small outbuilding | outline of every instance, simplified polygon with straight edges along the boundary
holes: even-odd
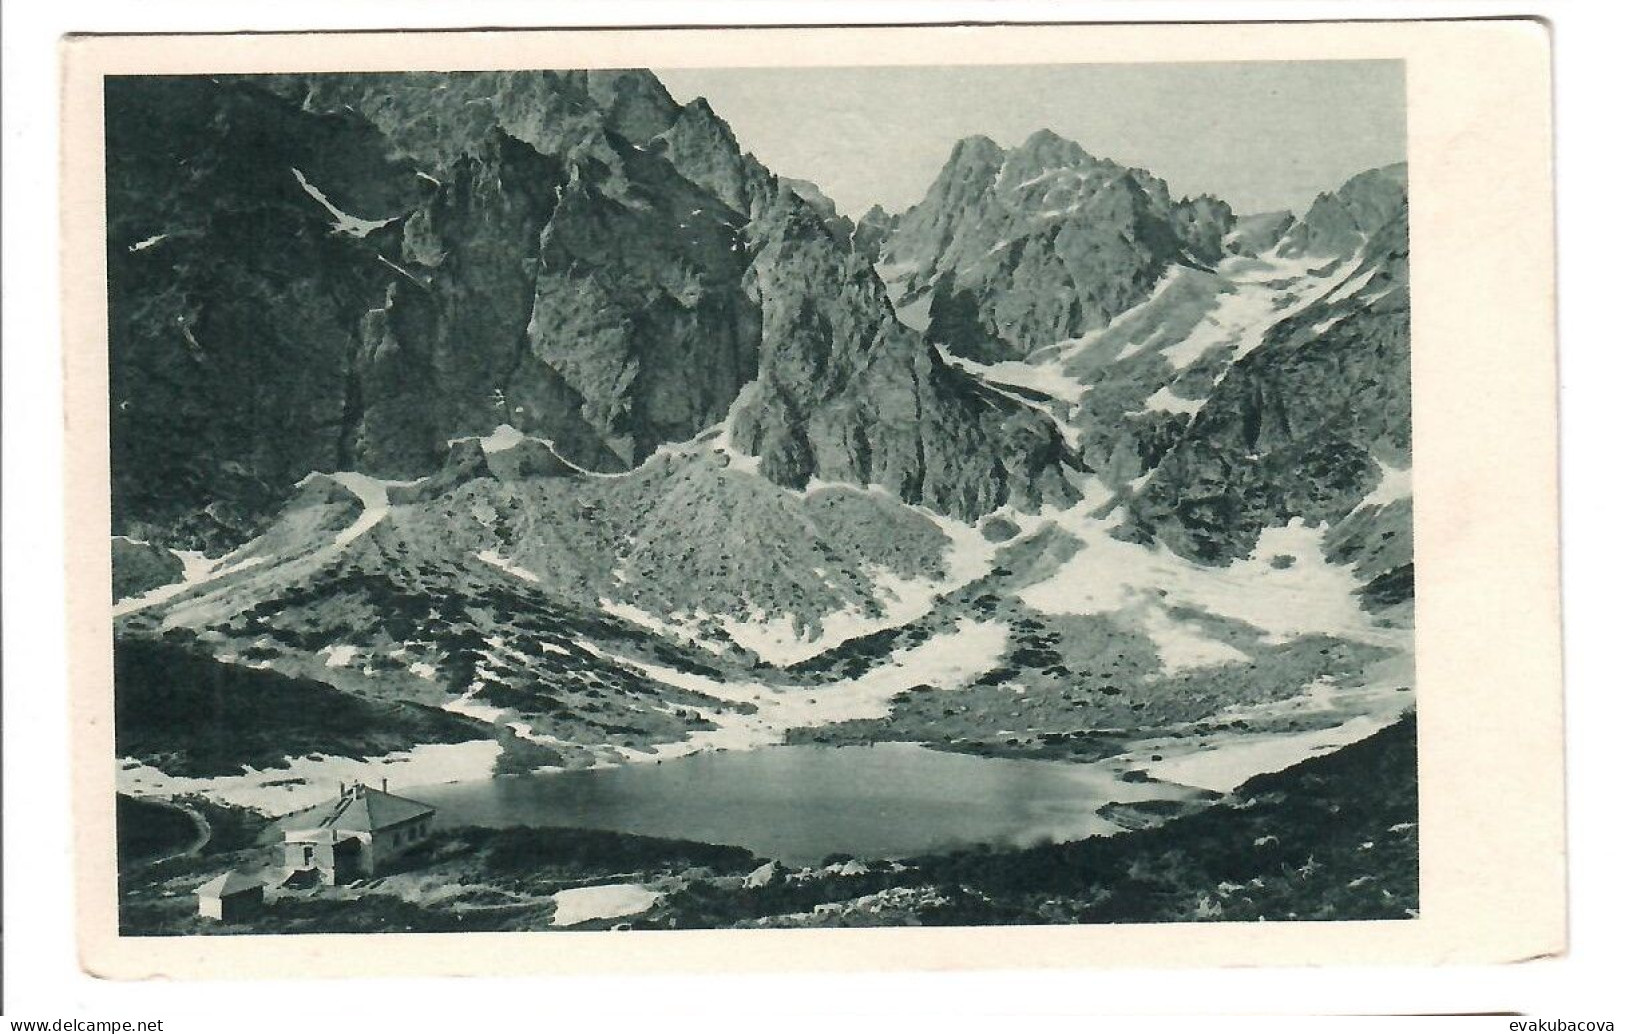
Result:
[[[265,888],[263,881],[235,870],[230,870],[197,887],[195,893],[198,899],[199,916],[229,923],[241,922],[259,915],[264,908]]]
[[[284,864],[289,871],[315,870],[326,885],[342,884],[383,871],[399,856],[422,842],[429,834],[436,810],[431,806],[389,793],[384,789],[375,789],[359,783],[342,787],[337,799],[284,820]]]

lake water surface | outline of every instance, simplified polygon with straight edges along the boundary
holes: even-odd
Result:
[[[1166,784],[1125,782],[1105,766],[994,758],[934,751],[911,743],[842,747],[795,745],[696,754],[655,764],[639,763],[585,771],[549,772],[412,788],[408,795],[439,807],[438,826],[569,826],[741,846],[790,864],[811,864],[836,851],[871,858],[894,858],[982,843],[1015,847],[1115,831],[1117,827],[1096,813],[1102,804],[1167,798],[1178,793]]]

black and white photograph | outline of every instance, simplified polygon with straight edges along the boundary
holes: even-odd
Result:
[[[81,967],[99,978],[515,976],[606,973],[1500,962],[1562,951],[1565,923],[1550,252],[1543,247],[1542,35],[1508,26],[1046,27],[385,34],[69,40],[64,49],[63,279],[75,919]]]
[[[1617,104],[1621,74],[1613,7],[1499,0],[572,0],[445,3],[58,0],[3,8],[3,387],[0,1029],[180,1034],[360,1023],[407,1031],[883,1032],[1285,1031],[1404,1026],[1499,1032],[1615,1030],[1619,1013],[1618,606]]]
[[[1403,62],[1345,62],[117,76],[104,81],[119,930],[128,935],[1070,924],[1414,918],[1420,908],[1413,626],[1409,253]]]

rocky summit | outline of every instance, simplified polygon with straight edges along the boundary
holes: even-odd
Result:
[[[703,96],[679,104],[647,70],[112,78],[106,90],[114,630],[120,790],[137,803],[181,801],[234,830],[320,804],[330,783],[388,777],[399,790],[456,782],[504,825],[592,825],[606,840],[538,878],[551,896],[588,855],[606,860],[596,879],[643,871],[615,851],[677,851],[649,876],[671,899],[651,915],[768,924],[1181,914],[1235,906],[1237,916],[1389,916],[1414,896],[1414,837],[1404,801],[1377,810],[1333,868],[1358,873],[1379,842],[1397,876],[1379,886],[1340,880],[1357,905],[1262,906],[1207,882],[1150,911],[1092,883],[1072,897],[999,897],[989,875],[1079,857],[1169,857],[1166,844],[1220,845],[1238,859],[1277,839],[1325,852],[1274,821],[1306,800],[1330,814],[1350,806],[1334,750],[1362,751],[1402,770],[1412,697],[1411,415],[1406,167],[1394,164],[1333,183],[1303,211],[1236,215],[1216,197],[1175,198],[1164,181],[1044,130],[1009,148],[981,135],[959,141],[917,205],[845,212],[813,181],[777,176]],[[459,828],[432,847],[457,916],[511,914],[491,860],[532,834]],[[533,780],[619,778],[631,767],[691,789],[617,805],[509,816]],[[914,815],[846,841],[780,848],[773,836],[799,813]],[[397,873],[332,902],[315,893],[299,907],[365,909],[399,892],[430,916],[443,900]],[[134,881],[131,929],[173,929],[176,893],[155,870]],[[1055,826],[1009,828],[1013,780],[1077,807]],[[754,779],[793,800],[740,830],[760,801],[711,806]],[[1275,851],[1234,872],[1284,873]],[[895,776],[908,808],[874,807]],[[728,872],[677,864],[692,847]],[[302,930],[296,908],[276,906],[268,919]],[[1015,854],[959,850],[985,836]],[[698,829],[665,826],[703,804]]]
[[[1171,265],[1208,267],[1222,258],[1222,241],[1235,222],[1228,206],[1210,197],[1173,201],[1164,182],[1148,173],[1089,155],[1078,144],[1042,130],[1008,152],[984,136],[960,140],[923,201],[900,217],[883,253],[903,304],[917,306],[927,338],[953,353],[984,362],[1024,357],[1036,349],[1096,329],[1144,298]]]

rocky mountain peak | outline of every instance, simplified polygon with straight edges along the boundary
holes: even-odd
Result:
[[[1396,163],[1391,165],[1366,171],[1350,178],[1337,192],[1337,196],[1348,209],[1356,225],[1363,233],[1370,235],[1393,219],[1407,202],[1407,167],[1405,163]]]
[[[1146,296],[1169,267],[1176,264],[1210,265],[1222,256],[1222,240],[1234,222],[1228,206],[1214,198],[1173,201],[1164,182],[1149,173],[1090,156],[1078,144],[1041,129],[1008,155],[984,137],[961,141],[922,202],[903,215],[885,243],[883,259],[891,271],[893,292],[902,307],[925,307],[926,337],[952,352],[983,363],[1012,359],[1099,327]]]
[[[953,146],[946,168],[980,168],[990,166],[996,167],[1005,160],[1005,151],[997,143],[987,136],[978,134],[962,138]]]
[[[870,207],[860,218],[854,228],[852,236],[853,248],[860,253],[871,266],[879,262],[886,242],[897,226],[898,216],[888,213],[879,203]]]
[[[696,97],[681,108],[668,128],[652,141],[650,147],[660,153],[683,175],[698,185],[710,191],[736,211],[749,216],[768,198],[771,176],[752,156],[742,152],[730,126],[718,116],[704,97]]]
[[[702,140],[712,143],[721,151],[737,159],[742,153],[732,129],[725,120],[718,116],[705,97],[699,96],[684,104],[663,134],[668,140],[668,147],[673,146],[677,137],[687,140]]]
[[[609,125],[631,141],[643,144],[667,129],[679,115],[680,109],[658,78],[651,72],[641,69],[624,70],[592,70],[585,73],[585,92],[605,115]]]
[[[780,183],[790,189],[816,212],[833,238],[844,243],[851,243],[855,228],[851,220],[839,212],[833,200],[828,197],[817,184],[807,180],[780,177]]]
[[[1080,145],[1059,135],[1048,129],[1040,129],[1032,134],[1018,147],[1009,152],[1005,159],[1001,183],[1022,182],[1046,172],[1099,165],[1098,161],[1086,153]]]
[[[1351,177],[1336,192],[1319,194],[1301,219],[1293,225],[1281,241],[1282,255],[1352,255],[1367,238],[1394,219],[1407,202],[1406,164],[1396,164],[1363,172]]]
[[[811,206],[826,221],[836,216],[838,211],[834,201],[827,196],[817,184],[811,181],[780,176],[780,183],[788,187]]]

